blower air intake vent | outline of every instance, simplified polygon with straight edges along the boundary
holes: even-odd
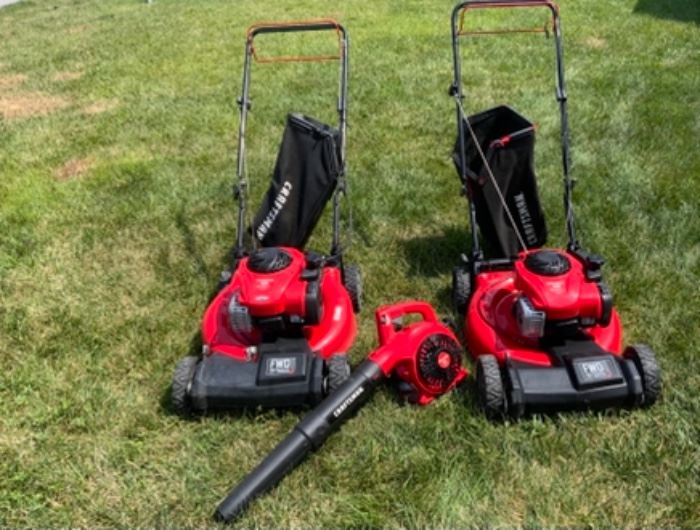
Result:
[[[285,269],[291,264],[292,258],[289,253],[280,248],[272,247],[258,249],[248,258],[248,268],[254,272],[265,273],[273,273]]]
[[[534,273],[545,276],[556,276],[564,274],[570,270],[571,266],[569,259],[564,255],[556,251],[542,250],[528,254],[524,261],[526,268]]]
[[[423,341],[418,351],[418,368],[421,379],[430,387],[438,391],[445,391],[457,376],[461,367],[461,350],[459,345],[447,335],[439,334],[433,334]]]

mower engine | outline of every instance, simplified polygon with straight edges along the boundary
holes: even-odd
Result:
[[[603,262],[601,258],[592,255],[587,263],[576,257],[569,257],[566,252],[555,250],[540,250],[528,253],[514,263],[516,295],[514,297],[514,311],[520,335],[525,339],[541,339],[547,334],[558,335],[576,333],[580,327],[588,328],[594,325],[607,326],[611,320],[613,305],[612,296],[607,286],[602,280],[600,268]],[[594,268],[584,263],[595,264]]]
[[[233,331],[242,334],[250,334],[256,328],[263,336],[289,333],[297,335],[303,325],[315,325],[320,322],[322,314],[322,302],[320,294],[320,283],[322,259],[318,256],[311,254],[304,255],[299,252],[294,253],[279,247],[261,248],[248,258],[238,273],[241,288],[233,293],[228,304],[229,323]]]
[[[340,267],[325,262],[323,258],[313,253],[305,253],[290,247],[269,247],[260,249],[240,260],[230,280],[217,295],[205,312],[202,327],[203,353],[201,357],[185,357],[176,369],[172,387],[172,403],[182,413],[245,407],[290,407],[318,403],[330,391],[338,387],[348,377],[350,370],[346,355],[357,331],[353,310],[358,294],[351,286],[359,285],[357,281],[346,287]]]

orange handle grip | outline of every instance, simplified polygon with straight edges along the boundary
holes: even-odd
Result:
[[[552,13],[552,27],[556,28],[556,22],[559,11],[558,5],[550,0],[486,0],[484,1],[469,1],[461,4],[461,10],[457,35],[472,35],[522,32],[543,33],[547,33],[548,29],[546,23],[544,28],[523,28],[500,30],[487,30],[465,31],[464,26],[464,22],[466,11],[470,9],[497,8],[517,8],[546,7],[550,9]]]
[[[257,62],[264,63],[289,62],[315,62],[335,60],[341,60],[343,52],[342,40],[345,38],[346,33],[344,27],[334,19],[329,18],[308,20],[277,22],[259,22],[250,26],[247,31],[247,42],[254,58]],[[254,39],[257,35],[265,33],[281,33],[315,31],[323,31],[325,30],[332,30],[336,32],[338,37],[338,54],[334,55],[311,55],[289,56],[263,57],[259,57],[253,44]]]

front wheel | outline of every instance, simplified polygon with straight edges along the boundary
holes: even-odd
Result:
[[[654,352],[648,345],[642,344],[638,344],[627,347],[624,353],[624,357],[633,361],[639,372],[642,379],[643,391],[644,398],[642,402],[642,407],[649,407],[655,403],[660,395],[661,391],[661,371]]]
[[[337,390],[349,377],[351,373],[351,369],[346,354],[336,354],[327,359],[326,364],[327,371],[326,382],[326,395],[330,394]]]
[[[477,402],[479,407],[488,419],[492,420],[502,418],[506,412],[506,401],[504,387],[500,369],[497,359],[494,355],[487,354],[479,356],[476,364]]]
[[[193,409],[189,397],[189,389],[199,358],[195,356],[187,356],[179,361],[174,371],[171,388],[171,403],[174,411],[181,416],[187,416],[193,413]]]

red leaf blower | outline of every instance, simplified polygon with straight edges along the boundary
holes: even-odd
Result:
[[[410,387],[409,402],[425,405],[453,388],[468,375],[461,363],[461,347],[453,332],[439,320],[433,308],[426,302],[411,301],[378,308],[375,315],[380,344],[340,387],[300,421],[286,438],[240,483],[235,487],[219,505],[214,515],[216,520],[227,522],[238,516],[254,498],[276,485],[289,471],[295,467],[312,451],[318,449],[332,432],[350,417],[364,404],[381,381],[393,375],[405,386]],[[404,324],[403,317],[414,313],[421,317],[420,321]]]

